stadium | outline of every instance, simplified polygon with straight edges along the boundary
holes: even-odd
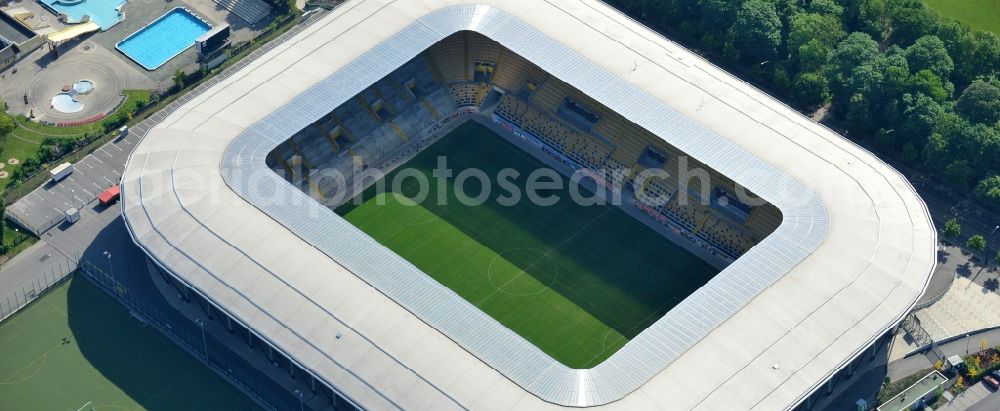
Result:
[[[346,3],[166,116],[133,151],[122,179],[123,214],[130,233],[160,274],[292,374],[308,379],[314,395],[327,397],[331,408],[488,409],[580,407],[702,409],[808,409],[883,345],[923,291],[935,264],[936,233],[924,205],[904,178],[871,154],[602,3],[588,0],[512,1],[355,1]],[[461,177],[474,168],[489,177],[512,171],[508,182],[530,186],[533,170],[551,170],[549,177],[577,182],[587,198],[619,200],[584,206],[571,200],[581,189],[546,187],[544,195],[559,202],[543,206],[531,201],[503,204],[504,194],[489,193],[490,180]],[[442,160],[456,168],[450,179],[438,178]],[[476,202],[459,193],[471,185]],[[446,193],[431,201],[423,192]]]

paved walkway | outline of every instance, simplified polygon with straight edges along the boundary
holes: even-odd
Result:
[[[972,386],[957,396],[953,398],[951,402],[937,408],[938,411],[962,411],[974,409],[981,402],[994,393],[986,387],[981,382]],[[984,410],[997,411],[997,408],[978,408]]]
[[[978,333],[970,334],[968,338],[959,338],[949,342],[939,345],[945,356],[958,355],[965,355],[979,350],[980,345],[983,341],[989,347],[1000,345],[1000,329],[992,329]],[[894,361],[889,364],[888,375],[894,380],[910,375],[916,372],[933,366],[930,360],[922,354],[914,354],[901,359]]]
[[[916,307],[921,308],[933,303],[939,299],[950,287],[961,265],[968,263],[968,258],[963,255],[961,249],[957,247],[944,245],[940,245],[938,249],[937,264],[930,282],[924,293],[917,302]]]
[[[927,308],[916,312],[916,317],[920,320],[921,324],[934,340],[942,340],[950,337],[985,328],[1000,326],[1000,294],[967,278],[958,277],[941,300]]]

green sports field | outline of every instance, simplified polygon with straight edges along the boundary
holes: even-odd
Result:
[[[470,207],[459,202],[453,189],[454,178],[447,180],[447,204],[437,204],[437,180],[430,178],[430,196],[418,204],[411,200],[419,190],[415,179],[407,178],[397,191],[377,195],[374,186],[364,193],[362,205],[346,204],[335,211],[407,260],[561,362],[573,368],[590,368],[603,361],[719,271],[612,206],[580,206],[571,201],[568,189],[547,191],[560,199],[554,206],[537,206],[525,198],[513,205],[502,205],[496,200],[507,192],[495,189],[486,204]],[[517,185],[523,188],[530,172],[544,165],[480,124],[467,122],[385,178],[391,183],[400,170],[411,168],[429,176],[443,155],[456,175],[464,168],[479,167],[493,181],[502,168],[518,170]],[[467,196],[475,197],[483,187],[476,179],[469,179],[464,185]]]
[[[76,410],[88,402],[97,410],[170,409],[242,410],[257,409],[256,405],[229,384],[183,352],[155,330],[143,327],[112,299],[83,278],[77,278],[57,287],[0,325],[0,410]]]
[[[943,15],[960,21],[975,29],[992,32],[1000,35],[1000,0],[925,0],[930,7]]]

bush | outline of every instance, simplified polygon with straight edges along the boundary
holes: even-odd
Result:
[[[961,225],[957,221],[957,220],[953,218],[945,223],[943,230],[944,235],[949,238],[954,238],[960,235],[961,231]]]
[[[3,135],[11,131],[16,127],[16,123],[12,117],[1,111],[0,112],[0,135]]]
[[[985,248],[985,238],[981,235],[977,234],[969,238],[966,244],[967,248],[971,250],[978,251],[983,251]]]

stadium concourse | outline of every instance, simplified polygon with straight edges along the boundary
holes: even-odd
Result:
[[[132,154],[122,180],[123,213],[133,239],[168,278],[294,375],[307,379],[314,390],[369,409],[534,409],[568,407],[704,409],[805,409],[879,349],[921,295],[935,264],[936,235],[924,205],[901,175],[869,153],[601,3],[588,0],[509,1],[357,0],[347,3],[173,112],[151,131]],[[712,200],[698,206],[635,204],[637,208],[686,236],[695,247],[728,260],[721,271],[602,361],[587,369],[571,369],[387,248],[316,200],[336,188],[297,169],[376,167],[398,164],[441,137],[440,127],[458,117],[487,115],[499,128],[535,142],[544,152],[577,170],[613,181],[620,178],[637,192],[688,196],[677,181],[662,179],[640,184],[632,179],[640,170],[670,167],[687,154],[712,173]],[[740,186],[768,202],[757,207],[729,201]],[[604,174],[608,170],[626,170],[619,176]]]

